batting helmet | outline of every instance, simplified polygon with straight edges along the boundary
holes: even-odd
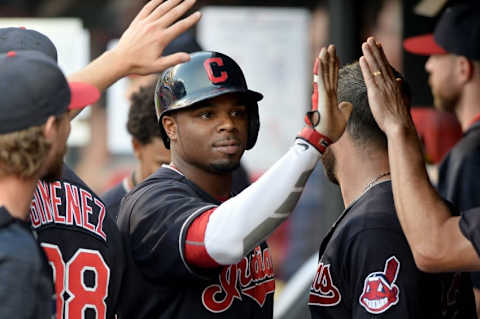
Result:
[[[195,103],[229,93],[239,93],[247,98],[248,122],[248,136],[246,148],[250,149],[255,145],[257,138],[260,125],[258,111],[258,101],[263,98],[263,94],[249,90],[242,71],[235,61],[223,54],[215,52],[202,51],[191,54],[191,58],[188,62],[174,66],[164,71],[160,76],[157,82],[155,92],[155,107],[161,131],[161,136],[166,148],[170,149],[170,140],[163,127],[162,122],[163,116],[177,110],[193,106]]]

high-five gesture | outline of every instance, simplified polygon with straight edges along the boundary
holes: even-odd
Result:
[[[200,12],[196,12],[183,19],[179,20],[194,4],[196,0],[151,0],[141,10],[121,37],[117,45],[112,49],[107,51],[84,68],[68,77],[69,81],[88,83],[103,91],[119,79],[131,74],[139,74],[143,75],[161,72],[171,66],[190,60],[189,54],[181,52],[166,56],[162,56],[163,50],[171,41],[197,23],[201,16]],[[80,112],[72,109],[69,114],[72,119]]]
[[[343,133],[352,109],[350,104],[341,104],[339,108],[337,97],[338,76],[339,64],[339,60],[336,54],[335,45],[331,45],[327,48],[322,48],[319,55],[316,59],[313,71],[313,83],[312,106],[312,111],[308,112],[306,122],[314,127],[318,132],[327,137],[334,143]]]
[[[401,87],[401,79],[396,78],[380,44],[376,42],[374,38],[370,37],[362,46],[363,55],[359,61],[364,79],[368,90],[368,97],[371,110],[373,115],[379,126],[387,135],[391,132],[401,127],[413,128],[413,122],[411,118],[405,97]]]
[[[183,19],[178,21],[194,4],[196,0],[168,0],[163,2],[163,0],[152,0],[146,4],[134,19],[128,28],[121,37],[119,43],[112,51],[122,56],[129,73],[144,74],[149,74],[155,72],[160,72],[169,67],[189,60],[188,54],[184,53],[177,53],[163,57],[162,53],[166,46],[175,38],[198,22],[201,13],[197,12]]]
[[[319,152],[323,153],[328,145],[339,139],[343,133],[352,110],[352,103],[342,103],[338,104],[337,95],[339,60],[336,54],[335,45],[331,45],[327,48],[322,48],[315,62],[313,70],[313,81],[312,110],[307,113],[305,119],[307,126],[300,132],[298,137],[306,140],[311,144],[316,147]]]

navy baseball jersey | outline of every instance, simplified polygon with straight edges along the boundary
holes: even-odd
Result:
[[[443,160],[439,168],[438,190],[441,196],[453,203],[460,211],[465,211],[480,206],[480,198],[479,194],[480,186],[480,156],[480,122],[477,120],[465,133],[463,137],[450,151]],[[472,283],[475,288],[480,288],[480,272],[471,272]]]
[[[111,216],[114,221],[117,221],[120,208],[121,201],[125,195],[128,191],[125,185],[125,178],[124,180],[103,194],[102,197],[109,215]]]
[[[120,208],[120,204],[122,199],[129,190],[127,186],[127,177],[118,184],[103,194],[102,198],[105,204],[109,215],[116,221],[117,221]],[[241,164],[238,168],[233,171],[232,176],[232,189],[234,194],[237,194],[250,185],[250,183],[247,171],[246,171]]]
[[[120,235],[115,223],[107,214],[104,204],[96,194],[84,184],[74,172],[64,165],[61,179],[51,182],[39,181],[35,191],[30,213],[31,225],[38,235],[38,239],[46,253],[52,268],[57,298],[57,318],[81,319],[98,318],[114,318],[119,296],[121,283],[125,268],[125,257]]]
[[[121,206],[118,222],[125,244],[130,263],[122,301],[121,317],[150,318],[233,318],[273,318],[273,295],[275,287],[272,259],[267,245],[263,243],[245,256],[238,264],[209,269],[192,267],[186,260],[185,254],[186,234],[190,224],[200,214],[221,204],[178,172],[164,165],[157,172],[141,183],[124,197]]]
[[[51,319],[55,316],[54,289],[51,274],[46,257],[33,235],[28,223],[11,216],[9,212],[4,206],[0,206],[0,318],[16,318],[20,319],[39,318]]]
[[[312,318],[476,318],[472,288],[468,274],[456,273],[432,274],[424,273],[417,269],[411,252],[396,215],[390,181],[373,186],[343,212],[323,241],[320,248],[320,262],[310,290],[309,302]]]
[[[480,257],[480,227],[477,226],[480,224],[480,206],[472,209],[465,211],[461,213],[461,217],[459,225],[462,232],[465,237],[470,241]]]
[[[438,189],[440,194],[455,205],[461,212],[472,208],[480,206],[480,198],[479,194],[480,186],[480,157],[480,122],[475,122],[465,133],[463,137],[450,151],[443,160],[440,166],[439,171]]]

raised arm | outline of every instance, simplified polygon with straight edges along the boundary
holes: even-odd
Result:
[[[187,233],[186,255],[188,263],[200,267],[210,267],[219,265],[235,264],[247,253],[262,241],[279,225],[289,216],[302,192],[306,182],[328,144],[336,141],[342,135],[351,111],[351,106],[342,104],[342,108],[338,107],[336,94],[338,73],[338,60],[333,45],[327,49],[323,48],[314,67],[314,92],[312,98],[312,110],[309,114],[309,123],[299,134],[292,148],[263,175],[254,183],[239,194],[223,203],[219,206],[205,212],[194,220]]]
[[[104,53],[81,70],[72,74],[68,77],[68,81],[88,83],[97,87],[101,92],[121,78],[131,74],[138,74],[143,75],[160,72],[169,67],[189,60],[189,54],[182,52],[162,57],[163,50],[171,41],[197,23],[201,16],[200,12],[196,12],[183,19],[179,20],[194,4],[196,0],[151,0],[141,10],[121,37],[117,45]],[[72,119],[79,111],[73,110],[69,112]]]
[[[374,117],[381,129],[386,133],[388,140],[388,149],[395,205],[400,222],[414,256],[417,266],[422,270],[432,272],[439,272],[455,270],[480,270],[480,259],[471,243],[463,234],[459,226],[460,217],[452,217],[450,210],[431,184],[425,169],[425,165],[415,127],[411,118],[408,105],[401,88],[400,79],[396,79],[380,44],[376,42],[374,38],[369,38],[362,46],[363,55],[360,59],[360,64],[367,87],[369,103]]]

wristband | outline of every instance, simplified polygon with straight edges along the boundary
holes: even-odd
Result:
[[[305,126],[300,132],[297,137],[306,141],[313,146],[322,154],[324,153],[326,149],[332,142],[328,137],[323,135],[310,126]]]

